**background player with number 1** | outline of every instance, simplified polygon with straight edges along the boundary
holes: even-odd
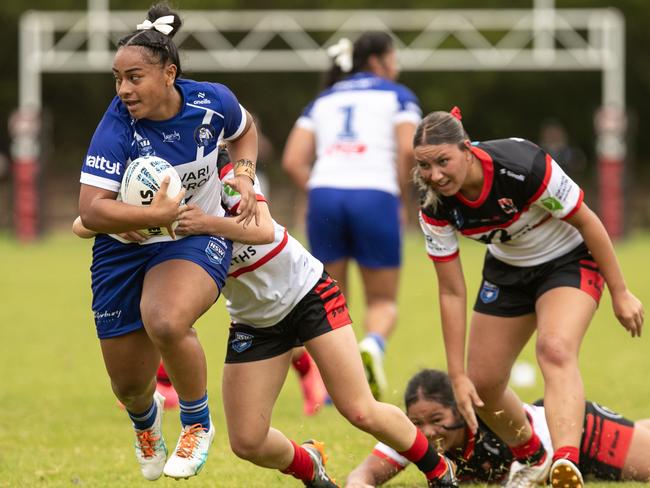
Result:
[[[368,379],[374,395],[379,398],[386,385],[383,363],[385,343],[397,322],[397,295],[401,253],[401,223],[406,217],[410,170],[413,166],[412,137],[421,114],[417,99],[409,89],[395,82],[399,74],[396,56],[391,37],[384,32],[366,32],[353,43],[345,38],[328,50],[335,60],[326,80],[326,89],[306,108],[289,135],[283,158],[283,166],[300,189],[308,191],[307,232],[312,253],[319,259],[348,296],[348,261],[353,258],[359,265],[364,288],[366,307],[364,326],[367,336],[359,343]]]

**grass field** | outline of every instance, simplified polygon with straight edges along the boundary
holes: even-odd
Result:
[[[2,272],[0,288],[0,487],[132,487],[152,485],[141,478],[132,450],[133,436],[129,421],[115,403],[102,362],[90,311],[89,267],[91,243],[58,233],[35,245],[23,246],[0,234],[0,260]],[[634,419],[650,416],[650,351],[647,336],[633,341],[616,322],[610,307],[609,296],[605,296],[582,349],[581,364],[588,396]],[[398,329],[389,344],[386,366],[391,389],[389,401],[401,406],[401,393],[407,379],[421,367],[444,368],[445,363],[438,316],[434,269],[424,254],[421,236],[413,234],[406,239],[405,262],[400,299],[401,315]],[[155,486],[240,487],[299,486],[299,483],[276,472],[255,467],[240,460],[229,451],[220,399],[220,380],[228,320],[221,301],[196,326],[209,361],[209,392],[213,418],[217,425],[217,436],[205,468],[198,478],[183,483],[161,478]],[[330,407],[314,418],[303,418],[299,387],[292,371],[276,407],[273,424],[298,442],[311,437],[325,440],[330,457],[329,470],[340,482],[374,445],[373,439],[351,427]],[[644,232],[616,246],[629,286],[647,306],[650,302],[650,268],[647,263],[650,234]],[[478,284],[483,248],[465,241],[462,256],[472,298]],[[400,487],[423,486],[421,475],[412,467],[387,486]],[[180,428],[176,411],[165,417],[164,428],[168,444],[174,446]],[[350,299],[353,317],[361,323],[362,305],[356,275]],[[518,390],[524,400],[532,401],[543,393],[539,376],[535,386]],[[535,362],[530,344],[521,358]]]

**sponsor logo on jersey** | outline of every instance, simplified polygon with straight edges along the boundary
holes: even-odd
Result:
[[[180,175],[181,179],[183,185],[188,191],[197,189],[201,187],[211,178],[212,174],[209,167],[211,166],[207,165],[197,170],[194,170],[186,172]]]
[[[253,258],[257,254],[257,250],[256,250],[254,245],[248,245],[246,248],[237,250],[237,254],[232,256],[231,265],[241,264]]]
[[[210,104],[212,100],[205,98],[205,93],[203,92],[198,92],[197,96],[199,100],[194,100],[192,103],[196,105]]]
[[[227,195],[231,197],[234,197],[240,194],[228,184],[224,184],[223,188],[223,192]]]
[[[547,197],[541,200],[542,205],[550,211],[552,212],[556,211],[561,210],[565,207],[561,204],[559,200],[552,196]]]
[[[121,163],[117,162],[114,163],[102,156],[98,155],[88,155],[85,162],[88,167],[97,169],[103,171],[108,174],[112,174],[121,175]]]
[[[94,316],[95,322],[98,327],[107,326],[111,325],[116,321],[120,319],[122,312],[121,310],[116,310],[112,311],[103,311],[99,312],[94,310]]]
[[[211,237],[205,250],[206,255],[210,261],[216,264],[221,264],[226,253],[226,248],[224,240],[220,238]]]
[[[498,286],[487,281],[484,281],[479,295],[482,302],[486,304],[493,302],[498,298],[499,292],[499,288]]]
[[[179,132],[175,130],[168,134],[169,133],[162,132],[163,136],[163,142],[167,143],[171,143],[175,142],[180,141],[181,137]]]
[[[501,198],[497,200],[499,205],[506,214],[512,214],[516,213],[518,209],[517,208],[513,201],[509,198]]]
[[[501,168],[500,170],[500,174],[508,176],[519,181],[523,181],[525,180],[525,176],[521,174],[516,173],[506,168]]]
[[[194,133],[194,137],[196,142],[199,147],[205,147],[216,141],[216,131],[215,127],[210,124],[202,124],[195,129]]]
[[[367,150],[367,145],[362,143],[340,141],[335,143],[330,146],[325,150],[326,154],[330,155],[335,153],[350,154],[364,154]]]
[[[235,352],[240,353],[251,347],[254,336],[250,334],[239,332],[235,332],[235,337],[230,343],[231,347]]]

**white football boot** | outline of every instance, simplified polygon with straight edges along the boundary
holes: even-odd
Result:
[[[359,344],[359,348],[367,380],[374,398],[380,400],[387,388],[387,382],[383,365],[383,352],[375,340],[370,337],[365,337]]]
[[[167,461],[164,467],[164,475],[173,478],[188,478],[198,474],[206,462],[209,450],[215,435],[215,428],[211,419],[210,424],[210,429],[206,432],[200,424],[196,424],[184,427],[181,433],[176,447],[173,453]]]
[[[162,417],[164,409],[165,398],[159,393],[155,391],[154,398],[157,408],[156,418],[152,426],[148,429],[143,430],[135,429],[136,438],[135,447],[135,454],[140,466],[142,474],[147,480],[154,481],[161,477],[166,460],[167,455],[167,451],[162,432]]]
[[[547,451],[544,458],[540,463],[531,465],[514,461],[511,466],[508,479],[504,486],[506,488],[532,488],[538,485],[546,485],[552,459]]]

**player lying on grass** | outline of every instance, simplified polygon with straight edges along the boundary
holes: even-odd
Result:
[[[476,434],[472,434],[457,409],[450,380],[445,372],[429,369],[416,373],[408,383],[404,396],[406,411],[411,421],[425,433],[429,441],[456,463],[458,482],[498,483],[506,479],[513,461],[513,455],[503,441],[498,437],[479,419],[479,427]],[[581,441],[580,471],[586,477],[609,481],[650,481],[650,419],[632,421],[594,402],[587,401],[585,405],[585,419]],[[408,465],[408,461],[393,450],[379,442],[372,452],[348,477],[346,488],[368,488],[387,482]],[[537,403],[524,406],[535,431],[551,454],[552,448],[543,406]]]
[[[324,270],[322,263],[315,258],[281,226],[274,222],[275,242],[264,245],[233,244],[233,257],[222,293],[227,299],[226,305],[232,320],[226,354],[222,391],[231,447],[236,455],[263,467],[274,468],[302,480],[307,487],[336,487],[325,471],[323,449],[320,443],[309,441],[299,446],[270,425],[273,407],[285,380],[294,347],[304,344],[318,366],[332,401],[341,414],[354,425],[394,449],[419,467],[428,479],[429,486],[450,487],[456,484],[451,464],[430,446],[426,438],[397,407],[374,400],[366,379],[345,299],[337,285]],[[221,218],[207,215],[190,204],[180,217],[176,233],[180,235],[209,234],[220,231]],[[73,229],[77,235],[88,238],[92,235],[76,221]],[[225,150],[219,164],[220,172],[228,172],[227,155]],[[247,231],[251,233],[259,231],[257,226],[248,226]]]

